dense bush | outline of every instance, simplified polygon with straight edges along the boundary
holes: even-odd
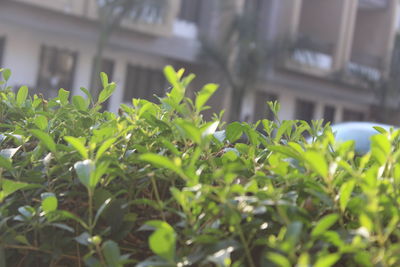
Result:
[[[371,153],[361,156],[355,155],[352,142],[336,143],[329,127],[322,127],[322,122],[313,122],[312,127],[303,121],[262,121],[255,125],[236,122],[224,125],[216,115],[211,122],[204,121],[201,114],[208,99],[218,86],[209,84],[198,92],[194,101],[184,97],[185,89],[194,76],[183,77],[183,72],[167,67],[164,72],[172,87],[171,92],[159,100],[160,104],[134,99],[131,107],[122,104],[118,116],[109,112],[99,112],[101,105],[113,92],[116,84],[107,82],[107,76],[102,74],[103,90],[97,101],[83,88],[86,97],[74,96],[70,99],[69,93],[61,88],[57,98],[46,100],[39,96],[29,96],[27,87],[23,87],[15,94],[5,85],[11,73],[3,69],[4,80],[0,94],[0,266],[194,266],[400,266],[399,200],[400,196],[399,131],[382,132],[373,137]],[[314,137],[315,142],[309,144],[303,139],[306,132]],[[269,103],[275,114],[279,108],[278,103]]]

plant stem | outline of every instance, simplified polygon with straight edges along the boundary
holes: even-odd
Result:
[[[253,260],[249,249],[248,244],[244,236],[241,226],[238,223],[237,226],[240,238],[242,243],[244,247],[245,253],[248,260],[249,265],[250,267],[254,267],[256,266]]]
[[[102,266],[107,266],[106,262],[101,251],[101,249],[99,245],[100,244],[96,244],[96,251],[99,256]]]
[[[49,254],[54,254],[54,252],[48,250],[44,250],[37,247],[29,246],[11,245],[2,245],[7,249],[18,249],[25,250],[36,251]],[[77,257],[72,255],[61,254],[60,257],[63,258],[74,260],[81,260]]]
[[[88,207],[89,211],[88,226],[89,224],[89,233],[92,237],[94,225],[92,225],[93,223],[93,194],[92,190],[88,189],[89,203]]]
[[[161,209],[161,215],[163,220],[166,221],[166,220],[163,209],[163,202],[162,202],[159,194],[158,189],[156,182],[154,178],[154,174],[151,174],[150,177],[155,193],[156,198],[159,206]]]

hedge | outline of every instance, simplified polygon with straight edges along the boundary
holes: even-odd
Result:
[[[88,91],[81,88],[86,97],[76,95],[71,97],[68,91],[60,89],[57,97],[47,100],[39,95],[30,96],[27,87],[21,87],[16,94],[6,85],[11,71],[3,70],[0,97],[0,266],[283,266],[400,266],[399,202],[400,198],[399,130],[387,132],[378,128],[371,141],[371,151],[364,155],[355,155],[353,141],[337,143],[329,126],[315,120],[310,125],[304,121],[262,120],[253,125],[244,122],[222,123],[222,112],[208,122],[202,116],[207,101],[218,88],[216,84],[207,84],[191,99],[185,97],[185,89],[194,77],[167,66],[164,72],[173,89],[156,103],[133,98],[131,106],[121,105],[118,115],[101,110],[101,106],[112,94],[116,86],[102,73],[103,90],[98,99],[93,99]],[[275,114],[279,111],[279,103],[268,103]],[[314,142],[306,142],[305,135],[310,135]]]

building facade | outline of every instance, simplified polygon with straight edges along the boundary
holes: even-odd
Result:
[[[384,79],[390,72],[390,62],[396,35],[398,0],[336,0],[332,1],[308,0],[236,0],[240,8],[247,1],[254,1],[258,6],[262,34],[267,41],[283,40],[290,45],[281,61],[261,73],[256,89],[246,92],[241,118],[252,121],[268,116],[265,101],[277,100],[282,104],[281,119],[325,119],[334,122],[369,119],[370,106],[376,104],[376,96],[357,79],[355,73],[361,73],[373,80]],[[79,87],[89,87],[98,33],[97,0],[0,0],[0,66],[10,68],[13,72],[11,86],[27,85],[34,91],[53,97],[59,88],[69,89],[74,94],[81,94]],[[200,36],[217,37],[225,18],[216,0],[165,0],[169,3],[161,10],[156,6],[149,5],[141,18],[133,20],[125,19],[120,28],[114,32],[105,51],[102,68],[119,87],[108,103],[110,111],[116,111],[120,103],[131,103],[131,97],[152,98],[153,94],[163,94],[166,87],[162,72],[163,67],[168,64],[186,69],[197,74],[198,78],[193,87],[198,89],[205,82],[224,82],[202,55]],[[210,102],[215,111],[236,108],[229,105],[229,90],[224,85]]]
[[[376,82],[383,80],[389,76],[393,46],[395,41],[398,16],[398,0],[339,0],[331,1],[309,0],[289,0],[271,1],[255,1],[261,3],[260,8],[264,14],[266,38],[272,42],[276,40],[287,40],[291,45],[286,55],[278,65],[268,71],[260,81],[258,88],[247,95],[244,116],[258,119],[262,116],[263,99],[278,99],[282,106],[281,119],[290,119],[294,118],[307,120],[323,118],[332,122],[367,120],[371,119],[370,112],[371,106],[377,105],[376,93],[366,86],[364,78],[360,80],[360,76]]]

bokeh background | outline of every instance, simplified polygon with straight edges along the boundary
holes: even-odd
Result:
[[[225,120],[238,120],[253,122],[263,118],[274,119],[265,102],[277,99],[281,104],[280,119],[302,119],[308,121],[319,119],[334,123],[345,121],[374,121],[400,125],[400,85],[398,76],[400,59],[398,31],[399,25],[399,1],[395,0],[0,0],[0,67],[11,69],[13,74],[9,84],[15,88],[27,84],[32,93],[42,94],[46,97],[56,96],[59,88],[63,88],[75,94],[82,94],[80,87],[88,88],[94,96],[100,91],[99,72],[104,71],[118,84],[116,92],[106,104],[108,110],[116,112],[120,103],[132,104],[132,97],[157,101],[156,95],[164,95],[169,89],[163,75],[163,66],[169,65],[195,73],[197,77],[188,89],[192,95],[206,83],[219,83],[220,88],[210,103],[211,109],[204,114],[208,116],[225,109]]]

